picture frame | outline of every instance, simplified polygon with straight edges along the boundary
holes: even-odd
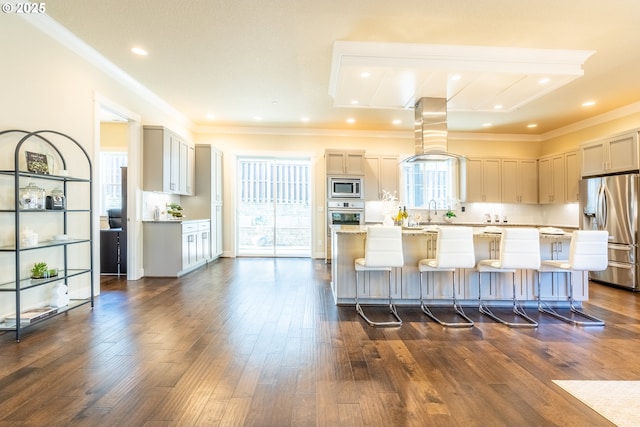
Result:
[[[26,162],[27,166],[27,170],[32,173],[47,175],[49,175],[49,167],[48,162],[47,155],[40,153],[33,152],[29,151],[25,151]]]

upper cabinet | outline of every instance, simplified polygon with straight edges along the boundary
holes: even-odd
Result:
[[[143,190],[183,195],[193,195],[195,170],[194,166],[195,156],[195,149],[193,145],[170,130],[160,126],[145,126],[143,133]]]
[[[538,162],[534,159],[501,159],[502,176],[501,189],[501,199],[503,203],[529,203],[533,204],[538,203]]]
[[[326,150],[325,153],[326,171],[326,175],[365,175],[365,152],[361,150]]]
[[[579,202],[579,182],[581,178],[580,163],[580,152],[578,151],[565,153],[565,164],[566,192],[565,194],[567,203],[572,203]]]
[[[582,176],[584,177],[625,172],[635,171],[639,169],[638,152],[638,131],[620,135],[602,140],[586,143],[581,146],[582,156]]]
[[[560,154],[556,155],[539,158],[539,204],[558,204],[565,203],[565,189],[566,185],[565,170],[565,154]]]
[[[490,202],[501,203],[501,159],[490,159],[468,158],[466,161],[466,195],[463,201],[470,202]]]
[[[365,158],[365,169],[364,188],[365,200],[370,201],[383,199],[383,191],[386,191],[393,195],[398,193],[399,187],[399,175],[398,156],[386,155],[367,155]]]

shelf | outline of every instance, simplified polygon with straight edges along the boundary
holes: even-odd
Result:
[[[56,313],[50,315],[42,319],[29,323],[25,323],[21,324],[20,329],[25,329],[46,321],[51,319],[70,310],[88,303],[92,303],[92,298],[87,298],[85,299],[75,299],[70,301],[68,305],[64,307],[58,308]],[[14,331],[17,329],[15,323],[8,323],[3,320],[0,324],[0,331]]]
[[[21,177],[37,179],[51,180],[65,182],[91,182],[91,179],[72,177],[68,176],[54,175],[40,174],[28,172],[20,171],[17,172],[13,170],[0,170],[0,175],[17,176]]]
[[[24,313],[21,294],[31,289],[40,288],[29,292],[29,303],[45,306],[50,298],[46,285],[63,284],[76,288],[73,292],[83,292],[88,298],[71,301],[69,305],[31,323],[7,323],[4,318],[8,313],[0,313],[0,331],[15,331],[16,341],[20,341],[23,330],[86,303],[94,304],[94,285],[93,266],[94,260],[92,203],[93,197],[91,156],[80,143],[66,134],[53,130],[41,130],[33,132],[21,130],[4,130],[0,135],[13,133],[20,136],[15,138],[13,170],[0,170],[3,185],[12,183],[15,196],[11,208],[6,202],[0,212],[4,221],[9,225],[6,214],[11,214],[15,221],[12,242],[5,241],[0,248],[0,253],[14,253],[15,268],[6,271],[0,284],[0,294],[4,298],[2,306],[8,311],[6,300],[12,298],[15,306],[14,312]],[[64,197],[74,194],[79,209],[20,209],[19,193],[21,182],[32,181],[47,181],[59,183]],[[31,268],[21,257],[22,252],[50,248],[46,254],[55,254],[58,262],[58,276],[34,280],[29,277]],[[76,237],[63,240],[43,240],[32,246],[24,246],[21,231],[35,221],[40,227],[41,236],[51,238],[60,233]],[[21,159],[31,149],[36,149],[39,156],[27,156],[26,161],[39,162],[45,155],[52,160],[46,162],[50,169],[61,171],[65,175],[45,174],[22,170]],[[75,213],[83,213],[82,221],[76,221]],[[69,268],[70,262],[80,268],[74,269]],[[69,245],[89,245],[73,248]],[[78,162],[83,156],[86,162]],[[30,169],[38,169],[30,163]],[[45,220],[42,214],[49,214]],[[77,176],[67,176],[68,172]],[[2,143],[10,140],[3,138]],[[70,155],[65,161],[65,154]]]
[[[34,250],[44,248],[60,246],[82,243],[90,242],[90,239],[68,239],[66,240],[51,240],[39,242],[37,246],[27,246],[25,247],[21,246],[20,249],[21,251]],[[0,252],[16,252],[16,247],[12,245],[8,246],[0,246]]]
[[[19,287],[16,287],[16,282],[9,282],[0,284],[0,292],[14,292],[18,290],[24,290],[45,285],[51,283],[61,281],[66,279],[84,274],[90,273],[91,269],[69,269],[65,276],[59,269],[59,274],[53,277],[40,279],[34,279],[28,278],[20,280]]]

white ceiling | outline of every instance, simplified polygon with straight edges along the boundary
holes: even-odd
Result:
[[[293,0],[145,0],[56,0],[46,3],[47,14],[199,125],[230,126],[302,127],[324,129],[410,130],[413,126],[413,111],[405,108],[365,108],[343,104],[351,98],[348,92],[336,91],[336,99],[330,95],[335,42],[358,42],[409,45],[435,45],[595,51],[582,65],[584,75],[565,82],[548,93],[537,93],[525,102],[510,101],[513,108],[491,111],[500,89],[492,88],[495,72],[475,75],[474,96],[456,101],[452,91],[447,92],[452,107],[448,118],[450,130],[459,131],[522,134],[541,134],[640,101],[640,48],[640,1],[636,0],[395,0],[325,0],[321,1]],[[442,70],[435,77],[438,86],[457,70]],[[135,56],[129,51],[132,46],[141,46],[150,52],[146,57]],[[596,106],[585,108],[580,105],[586,100],[596,100]],[[422,95],[417,93],[401,95],[406,99]],[[528,77],[513,77],[513,85]],[[526,128],[528,123],[538,123],[537,129]],[[357,120],[352,125],[345,122],[349,116]],[[402,125],[392,125],[392,119],[401,119]],[[212,122],[206,118],[208,113],[216,115]],[[309,123],[300,122],[301,117],[309,117]],[[394,65],[393,73],[404,71]]]

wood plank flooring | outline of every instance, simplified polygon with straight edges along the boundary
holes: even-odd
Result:
[[[609,426],[614,425],[550,382],[554,379],[640,380],[640,295],[593,283],[587,310],[607,321],[606,327],[575,327],[527,309],[541,323],[537,329],[509,329],[467,308],[468,315],[478,322],[473,329],[443,328],[423,315],[417,307],[399,307],[399,313],[405,323],[401,328],[375,328],[367,326],[352,307],[335,307],[330,290],[330,268],[320,259],[222,259],[180,279],[150,278],[131,282],[113,277],[103,278],[102,291],[93,309],[84,306],[29,329],[18,344],[11,332],[0,336],[0,426],[497,426]],[[384,316],[386,310],[368,309],[372,316]]]

